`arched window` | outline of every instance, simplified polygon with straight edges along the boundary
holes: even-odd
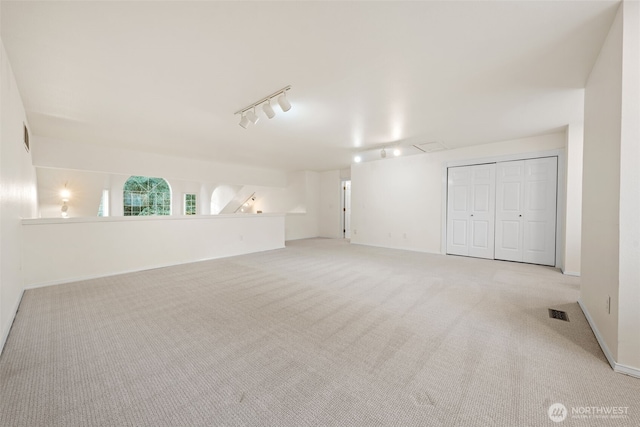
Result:
[[[124,216],[153,215],[170,215],[171,205],[171,191],[169,185],[164,179],[151,177],[139,176],[131,176],[125,183],[123,188],[124,192],[123,202],[124,206]]]

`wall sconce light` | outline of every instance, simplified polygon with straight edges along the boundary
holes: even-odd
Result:
[[[64,201],[62,206],[61,209],[61,216],[64,218],[68,218],[68,208],[67,201]]]
[[[70,199],[71,193],[66,187],[66,182],[65,184],[65,188],[59,192],[63,203],[61,209],[61,216],[64,218],[68,218],[68,207],[67,203]]]
[[[289,85],[263,98],[256,102],[249,105],[234,113],[234,115],[240,114],[241,118],[239,125],[245,129],[248,127],[249,121],[254,124],[258,123],[259,118],[256,114],[256,107],[262,105],[262,109],[269,120],[276,116],[271,103],[271,99],[277,97],[277,102],[284,113],[291,109],[291,105],[286,96],[286,91],[290,90],[291,86]]]

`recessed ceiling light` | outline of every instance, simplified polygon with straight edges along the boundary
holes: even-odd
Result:
[[[354,157],[354,162],[356,163],[360,163],[362,159],[361,156],[358,155]]]
[[[395,148],[393,152],[393,155],[397,157],[398,156],[400,156],[401,152],[402,151],[398,148]]]

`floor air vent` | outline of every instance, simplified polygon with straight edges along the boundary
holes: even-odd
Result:
[[[549,313],[549,317],[565,321],[569,321],[567,313],[563,311],[551,309],[548,309]]]

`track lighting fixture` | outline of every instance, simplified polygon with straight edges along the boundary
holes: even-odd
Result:
[[[391,146],[373,147],[373,148],[361,150],[354,154],[352,159],[353,163],[357,163],[373,161],[377,159],[387,159],[397,157],[404,155],[411,154],[411,150],[409,150],[403,154],[403,150],[406,149],[399,145],[393,145]]]
[[[286,93],[284,92],[278,97],[277,101],[284,113],[291,109],[291,105],[289,102],[286,97]]]
[[[262,105],[262,110],[270,120],[276,115],[271,105],[271,99],[277,97],[277,102],[284,113],[291,109],[291,105],[286,96],[286,91],[290,90],[292,86],[286,86],[286,87],[269,95],[233,114],[241,114],[241,119],[239,125],[246,129],[248,126],[249,122],[255,124],[258,122],[259,118],[255,111],[256,107]]]
[[[255,114],[255,107],[251,110],[246,113],[246,117],[254,124],[255,124],[259,121],[259,117]]]
[[[267,100],[266,103],[264,103],[262,107],[264,112],[269,119],[272,119],[275,115],[275,113],[270,103],[270,100]]]
[[[242,128],[247,129],[249,122],[249,121],[245,115],[243,114],[242,113],[241,119],[239,123],[239,124]]]

